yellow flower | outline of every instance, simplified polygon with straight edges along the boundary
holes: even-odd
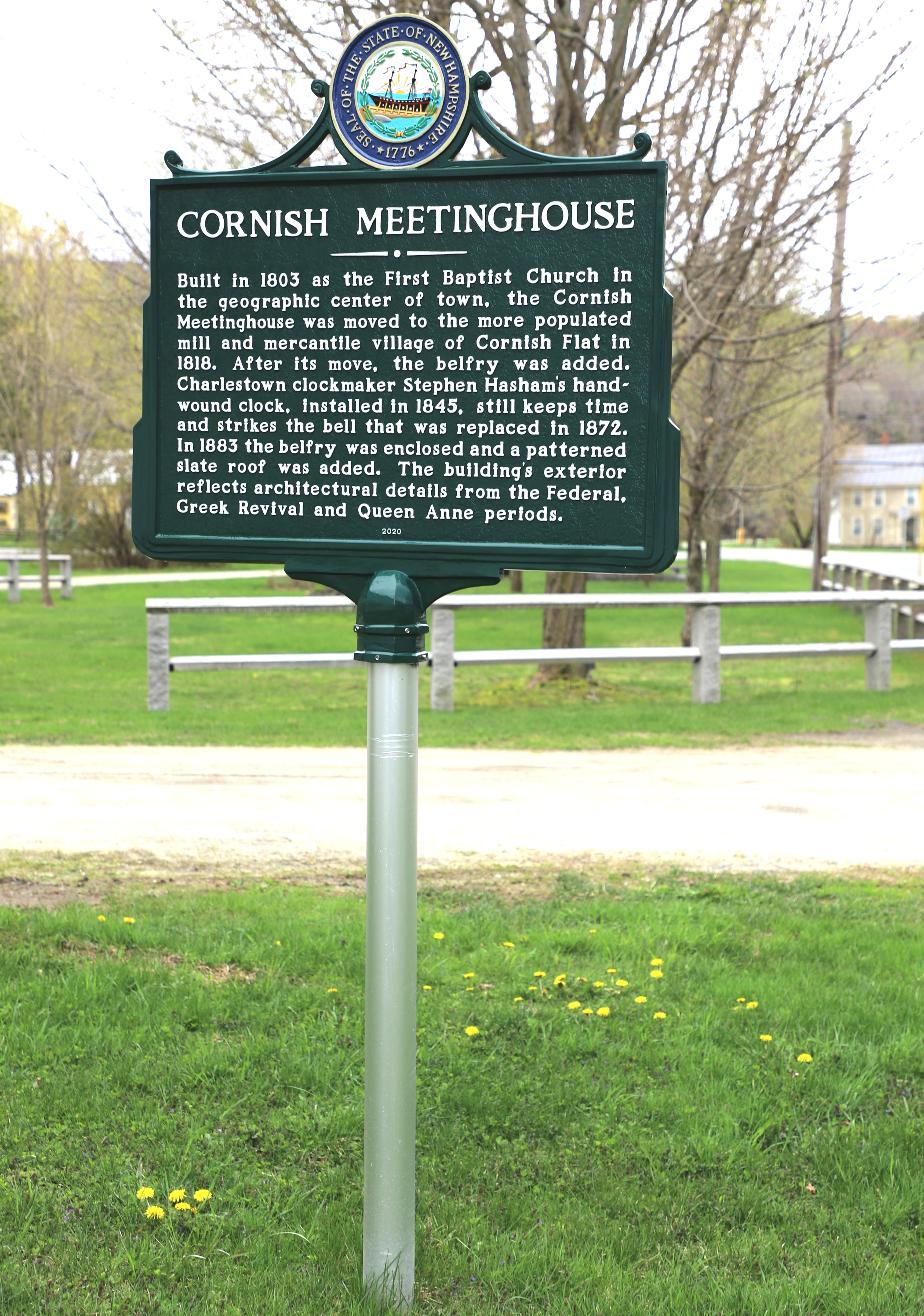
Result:
[[[553,980],[553,985],[558,986],[565,985],[567,976],[565,973],[559,973]]]
[[[758,1008],[758,1001],[754,1000],[746,1002],[746,1009],[750,1010]]]
[[[136,1195],[137,1199],[142,1201],[155,1197],[155,1191],[152,1187],[142,1186],[137,1190]]]
[[[813,1059],[812,1054],[804,1052],[797,1055],[797,1063],[812,1063]]]
[[[773,1039],[772,1035],[768,1033],[763,1033],[759,1035],[759,1040],[765,1043],[770,1043]]]
[[[621,988],[625,988],[629,986],[629,981],[623,978],[618,978],[616,981],[616,985]]]
[[[134,924],[136,920],[134,917],[126,916],[122,918],[123,924]]]
[[[186,1190],[182,1188],[178,1188],[170,1191],[168,1195],[168,1200],[173,1204],[183,1201],[186,1197]]]
[[[613,967],[608,967],[606,971],[608,975],[613,975],[617,974],[618,970]]]
[[[107,916],[104,914],[97,915],[97,922],[103,923],[107,921]]]
[[[746,1000],[746,997],[742,996],[739,996],[736,1000],[739,1004],[743,1004]]]
[[[338,993],[338,988],[335,986],[330,986],[327,990],[328,994]]]
[[[536,985],[530,985],[527,990],[533,991],[537,991],[538,989]]]
[[[635,1004],[642,1004],[647,1003],[647,996],[643,995],[638,995],[634,998]]]
[[[590,1007],[586,1007],[581,1010],[583,1015],[592,1015],[594,1010]]]
[[[274,944],[276,946],[277,946],[281,947],[282,943],[283,942],[279,939],[275,939]]]
[[[163,1219],[165,1214],[164,1210],[161,1206],[154,1204],[148,1206],[145,1212],[146,1218],[155,1220],[159,1220]]]
[[[604,1018],[609,1017],[610,1013],[610,1007],[604,1005],[598,1008],[596,1012],[598,1016]]]
[[[667,1018],[666,1012],[661,1010],[654,1012],[653,1017],[656,1019],[661,1020]]]
[[[422,984],[422,990],[425,991],[430,991],[432,990],[432,986],[428,984],[424,984],[423,986]]]
[[[474,992],[474,987],[470,986],[468,986],[464,989],[468,992]]]
[[[445,938],[445,933],[441,931],[433,932],[433,939],[440,941]]]
[[[508,948],[514,948],[515,944],[511,941],[507,940],[501,943],[503,947]]]
[[[664,963],[663,958],[655,956],[650,959],[650,965],[653,967],[662,967]]]
[[[597,927],[593,926],[595,927],[590,927],[588,930],[590,934],[596,934],[598,930]]]
[[[462,975],[464,979],[471,979],[475,977],[475,973],[470,971],[465,973]]]
[[[177,1201],[174,1205],[174,1209],[181,1212],[192,1212],[194,1209],[189,1202],[183,1201]]]
[[[535,971],[533,975],[536,978],[541,979],[547,976],[545,971]]]
[[[567,1008],[570,1010],[576,1010],[581,1008],[581,1002],[578,1000],[573,1000],[568,1003]]]
[[[522,1002],[524,1000],[524,996],[519,995],[515,997],[514,998],[514,1003],[518,1002]]]
[[[194,1192],[193,1196],[196,1202],[203,1203],[211,1199],[212,1195],[211,1191],[206,1188],[200,1188]]]
[[[654,969],[650,971],[650,976],[652,979],[659,980],[663,978],[664,976],[663,970],[659,969]]]
[[[463,1030],[468,1037],[474,1037],[478,1036],[480,1031],[477,1026],[469,1025]]]
[[[592,983],[594,988],[601,988],[605,986],[604,981],[598,980]]]

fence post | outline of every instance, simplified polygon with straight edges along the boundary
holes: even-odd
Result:
[[[892,606],[889,602],[865,604],[864,611],[864,625],[866,642],[875,646],[873,652],[866,657],[866,688],[871,691],[886,691],[890,690],[891,668],[891,652]]]
[[[432,637],[431,656],[430,706],[433,711],[454,711],[454,613],[452,609],[443,607],[434,607],[431,616],[431,633]]]
[[[168,711],[169,705],[169,613],[149,611],[147,615],[148,683],[148,711]]]
[[[73,580],[72,569],[72,559],[69,555],[64,558],[62,565],[62,572],[61,593],[62,599],[72,599]]]
[[[692,662],[692,701],[701,704],[718,704],[721,698],[721,661],[720,646],[721,636],[720,607],[716,605],[693,605],[691,632],[691,645],[700,650],[700,657]]]
[[[10,603],[17,603],[21,601],[20,588],[20,565],[18,559],[12,558],[7,561],[8,587],[8,595]]]

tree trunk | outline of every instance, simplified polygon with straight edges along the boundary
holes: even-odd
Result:
[[[561,607],[549,606],[543,612],[542,648],[582,648],[585,644],[585,610],[581,607]],[[552,680],[585,680],[594,666],[589,663],[575,664],[551,664],[540,666],[532,684],[544,683]],[[581,572],[548,572],[546,576],[546,593],[584,593],[586,589],[586,574]]]
[[[703,589],[704,570],[705,562],[702,549],[703,532],[702,499],[699,493],[691,490],[690,503],[687,520],[687,537],[688,549],[686,579],[686,592],[691,593],[701,593]],[[681,637],[681,644],[687,646],[691,644],[692,622],[692,609],[685,608]]]
[[[14,537],[16,542],[21,541],[23,521],[22,511],[25,501],[23,495],[25,484],[25,475],[23,459],[20,451],[14,450],[14,460],[16,487],[16,504],[17,512],[15,523]]]
[[[50,587],[48,554],[49,548],[47,523],[42,516],[38,527],[38,543],[40,559],[40,586],[43,606],[49,608],[53,606],[53,601]]]
[[[720,586],[721,547],[720,532],[717,528],[707,533],[706,546],[706,555],[705,562],[708,579],[708,587],[710,592],[719,592]]]

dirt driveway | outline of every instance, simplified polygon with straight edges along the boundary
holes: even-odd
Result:
[[[725,869],[832,870],[858,866],[924,868],[924,734],[914,730],[885,737],[885,743],[825,742],[713,749],[650,748],[604,752],[546,753],[440,749],[422,751],[420,768],[420,858],[425,863],[451,863],[468,858],[510,860],[532,856],[595,854],[616,860],[644,859]],[[295,749],[5,746],[0,753],[0,850],[84,852],[144,850],[167,859],[294,859],[323,855],[362,859],[365,827],[365,753],[359,749]]]

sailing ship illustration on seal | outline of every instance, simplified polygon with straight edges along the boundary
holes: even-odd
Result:
[[[365,124],[382,137],[398,138],[421,133],[439,112],[441,105],[441,79],[430,61],[415,51],[393,49],[376,60],[362,81],[357,103],[358,112]],[[409,57],[400,63],[402,56]]]

